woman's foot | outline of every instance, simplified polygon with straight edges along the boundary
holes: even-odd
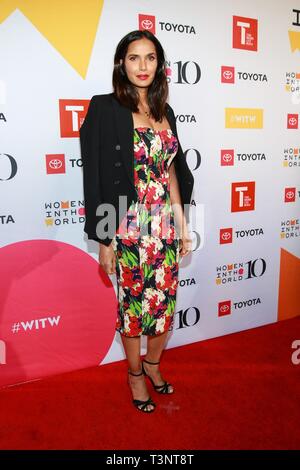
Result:
[[[155,361],[148,361],[145,357],[142,363],[142,364],[144,372],[150,379],[152,383],[156,390],[160,393],[166,393],[170,394],[174,392],[174,390],[173,386],[163,379],[160,372],[159,367],[159,362],[155,363],[153,362]]]
[[[133,400],[138,400],[133,404],[141,411],[150,412],[154,411],[155,407],[155,403],[151,399],[148,392],[143,373],[142,371],[138,373],[129,371],[128,377],[128,381],[132,392]],[[150,402],[146,406],[141,402],[147,402],[148,401]],[[140,405],[137,401],[141,401]]]

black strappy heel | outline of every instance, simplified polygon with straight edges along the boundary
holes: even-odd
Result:
[[[156,404],[153,402],[151,397],[149,396],[148,400],[144,401],[136,399],[133,399],[132,401],[134,405],[138,410],[148,413],[152,412],[155,410]],[[136,374],[131,372],[129,369],[128,372],[131,375],[135,376],[139,376],[143,374],[143,370],[139,373]],[[153,407],[152,409],[148,409],[147,407],[148,405],[152,405]]]
[[[174,392],[174,388],[172,392],[169,392],[169,387],[172,386],[171,384],[166,381],[161,385],[156,385],[153,380],[146,372],[143,363],[145,362],[152,365],[157,365],[161,362],[151,362],[145,359],[143,359],[142,362],[142,371],[146,377],[147,376],[149,378],[156,392],[160,393],[161,394],[173,394]]]

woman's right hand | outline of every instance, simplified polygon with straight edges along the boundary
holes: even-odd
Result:
[[[109,246],[107,246],[103,244],[99,244],[99,263],[107,274],[115,274],[116,272],[116,256],[111,243]]]

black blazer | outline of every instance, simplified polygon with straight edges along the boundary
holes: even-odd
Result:
[[[81,154],[83,165],[83,177],[85,208],[85,223],[84,230],[87,234],[89,239],[95,240],[108,246],[113,238],[115,232],[111,232],[105,237],[98,237],[96,229],[97,224],[104,216],[96,216],[96,210],[100,203],[110,203],[116,208],[116,227],[118,228],[126,211],[133,200],[137,202],[137,196],[134,184],[134,150],[133,137],[134,127],[132,113],[130,109],[120,104],[113,93],[100,95],[93,95],[85,119],[80,129],[80,138]],[[194,178],[186,162],[180,143],[174,160],[175,170],[179,185],[182,205],[190,203],[194,182]],[[166,111],[168,120],[172,130],[178,139],[174,110],[167,103]],[[119,212],[119,195],[127,195],[127,207]]]

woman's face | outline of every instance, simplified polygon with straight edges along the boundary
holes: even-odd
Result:
[[[137,87],[144,88],[149,87],[154,79],[157,67],[157,56],[154,44],[150,40],[143,38],[134,41],[130,43],[125,58],[124,64],[128,79],[131,83]],[[120,63],[122,63],[121,59]]]

